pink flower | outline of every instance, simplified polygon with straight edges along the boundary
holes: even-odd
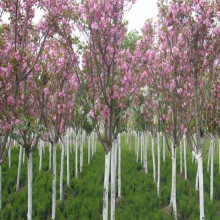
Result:
[[[20,120],[18,119],[16,119],[15,122],[16,125],[18,126],[20,122]]]
[[[94,22],[93,24],[92,22],[91,28],[97,30],[98,30],[98,26],[96,22]]]
[[[93,119],[95,116],[94,110],[90,110],[89,114]]]
[[[109,107],[106,105],[105,105],[103,110],[101,114],[103,118],[107,118],[110,111]]]
[[[15,53],[15,59],[18,61],[20,61],[21,57],[18,51]]]
[[[7,103],[10,105],[13,105],[14,103],[14,98],[11,96],[10,95],[7,99]]]
[[[49,89],[48,88],[44,88],[43,91],[46,96],[49,94]]]

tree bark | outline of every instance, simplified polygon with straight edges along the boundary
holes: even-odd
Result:
[[[121,136],[119,133],[118,138],[118,197],[121,198]]]
[[[182,156],[182,139],[180,142],[180,173],[182,174],[183,173],[183,169]]]
[[[52,191],[52,220],[55,220],[56,206],[56,146],[57,148],[56,143],[54,143],[53,146],[53,176]]]
[[[144,141],[145,139],[144,144],[144,165],[145,173],[148,173],[148,167],[147,158],[147,154],[148,140],[148,134],[147,131],[145,135],[143,136],[145,137]]]
[[[83,139],[84,137],[82,136],[84,136],[82,131],[81,135],[81,139],[80,150],[80,174],[82,172],[83,164],[83,146],[84,144],[83,141],[84,143]]]
[[[211,144],[210,148],[211,146],[211,152],[210,150],[211,156],[211,166],[210,181],[210,198],[213,202],[213,190],[214,174],[214,139],[212,136],[211,140]]]
[[[187,145],[186,140],[186,136],[185,134],[183,138],[184,144],[184,170],[185,180],[187,180]]]
[[[177,219],[177,211],[176,194],[176,149],[173,144],[172,142],[172,178],[171,195],[171,199],[170,204],[173,208],[173,212],[174,212],[175,219]]]
[[[52,147],[50,142],[49,145],[49,170],[51,170],[51,166],[52,154]]]
[[[156,183],[156,170],[155,159],[154,146],[154,138],[152,134],[152,144],[151,142],[152,148],[152,154],[153,168],[153,174],[154,180]]]
[[[166,145],[165,140],[165,135],[163,133],[163,162],[165,162],[165,149]]]
[[[21,169],[22,155],[22,150],[23,152],[22,146],[20,146],[19,157],[18,169],[17,178],[16,191],[20,191],[19,190],[20,185],[19,187],[20,183],[19,185],[20,182],[20,173]]]
[[[110,158],[111,154],[109,151],[106,155],[105,153],[105,168],[104,185],[103,202],[103,220],[107,220],[108,218],[108,198],[109,186],[109,182],[110,166]]]
[[[9,170],[11,167],[11,145],[9,143],[9,145],[8,148],[9,146],[8,153],[8,157],[9,161],[8,159],[9,165]]]
[[[90,134],[88,137],[88,164],[90,164]]]
[[[75,151],[75,178],[78,178],[78,135],[76,135]]]
[[[158,172],[157,187],[157,193],[159,197],[160,195],[160,134],[158,131],[157,136],[157,143],[158,157]]]
[[[32,186],[33,178],[32,174],[33,176],[32,163],[32,152],[30,152],[32,151],[28,152],[28,160],[27,164],[28,174],[28,208],[27,219],[30,220],[32,219]]]
[[[211,144],[213,143],[210,142],[209,150],[208,157],[207,170],[208,173],[209,171],[210,164],[211,150]]]
[[[200,149],[199,154],[197,157],[198,163],[199,180],[199,190],[200,206],[200,220],[204,220],[205,219],[204,206],[204,190],[203,173],[203,160],[201,151]]]
[[[114,142],[112,147],[111,154],[111,220],[115,220],[115,144]]]
[[[64,199],[63,198],[63,175],[64,161],[64,147],[65,147],[62,143],[61,147],[62,147],[61,155],[61,159],[60,174],[60,200]]]
[[[69,158],[70,150],[69,146],[70,148],[69,143],[69,134],[67,137],[67,147],[66,145],[67,148],[66,149],[67,153],[66,151],[67,157],[67,186],[71,185],[70,184],[70,175],[69,162]]]

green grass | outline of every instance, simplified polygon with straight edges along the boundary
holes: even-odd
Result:
[[[172,213],[165,213],[164,208],[169,204],[171,185],[171,164],[170,153],[166,150],[166,162],[162,163],[162,150],[161,153],[161,195],[159,199],[157,195],[156,184],[157,183],[153,182],[151,152],[151,147],[148,147],[148,166],[149,174],[144,174],[142,163],[136,163],[134,147],[129,150],[125,142],[124,137],[122,137],[122,198],[116,207],[116,220],[120,219],[122,220],[173,219]],[[60,158],[61,154],[59,146],[57,152],[57,196],[56,219],[81,220],[93,219],[95,220],[102,219],[102,204],[104,173],[104,150],[99,143],[97,152],[91,160],[91,164],[87,165],[87,147],[84,148],[84,164],[83,171],[78,180],[74,178],[75,155],[70,153],[70,188],[66,184],[66,161],[64,164],[64,200],[59,202],[59,188]],[[12,166],[9,170],[7,159],[2,166],[2,209],[0,212],[0,219],[4,220],[15,219],[27,219],[27,160],[23,165],[22,163],[20,184],[21,188],[19,192],[15,192],[19,151],[17,148],[12,149]],[[34,152],[33,157],[33,219],[37,219],[42,220],[47,219],[51,219],[52,191],[52,171],[48,171],[49,165],[49,154],[47,147],[43,158],[42,171],[38,172],[39,160],[39,156],[38,151]],[[184,180],[183,176],[179,175],[179,149],[177,152],[177,206],[180,219],[199,219],[199,196],[195,189],[196,164],[192,162],[190,153],[188,148],[188,174],[189,180]],[[214,203],[209,200],[209,173],[207,173],[207,154],[205,154],[204,163],[205,203],[205,209],[206,219],[220,219],[219,207],[220,209],[220,177],[218,167],[218,154],[216,149],[214,169]],[[157,152],[155,151],[156,161],[157,163]],[[132,140],[132,146],[134,146],[134,140]]]

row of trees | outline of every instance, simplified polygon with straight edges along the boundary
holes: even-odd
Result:
[[[144,116],[144,126],[155,136],[157,132],[164,132],[166,144],[172,155],[172,181],[171,204],[177,219],[176,194],[176,150],[184,134],[198,163],[198,170],[200,201],[200,219],[204,219],[203,160],[204,145],[201,139],[206,135],[210,135],[213,140],[219,133],[220,103],[220,79],[219,75],[220,51],[219,41],[220,37],[220,4],[216,1],[205,1],[194,0],[186,1],[174,0],[170,1],[160,0],[158,4],[159,11],[157,24],[153,24],[150,20],[146,22],[142,30],[142,35],[130,34],[126,35],[127,30],[123,15],[135,1],[125,0],[94,1],[88,0],[80,2],[72,0],[35,1],[3,0],[1,4],[1,15],[5,13],[9,14],[9,25],[1,21],[0,32],[0,143],[0,165],[4,160],[7,154],[6,144],[9,137],[15,140],[24,148],[28,158],[28,219],[32,219],[32,152],[36,149],[40,139],[51,143],[53,151],[53,176],[52,219],[55,219],[56,189],[56,150],[58,141],[64,137],[70,127],[74,128],[77,134],[82,128],[90,133],[94,128],[105,151],[105,170],[103,204],[103,219],[108,219],[108,191],[110,167],[110,157],[111,151],[111,178],[113,189],[116,163],[115,148],[118,134],[123,131],[121,124],[131,116],[132,108]],[[43,11],[43,15],[38,24],[34,23],[37,10]],[[158,196],[160,193],[160,166],[158,162]],[[115,192],[113,192],[112,205],[114,206]],[[111,219],[115,219],[113,206]],[[161,151],[158,147],[158,158]],[[213,146],[210,151],[213,156]]]

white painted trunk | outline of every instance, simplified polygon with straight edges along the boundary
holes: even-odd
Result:
[[[180,142],[180,171],[181,175],[183,172],[183,168],[182,155],[182,139]]]
[[[2,174],[1,163],[0,165],[0,211],[2,207]]]
[[[137,133],[135,131],[135,155],[137,158]]]
[[[90,134],[88,137],[88,164],[90,164]]]
[[[139,160],[139,143],[140,145],[139,141],[140,137],[139,139],[139,132],[137,135],[137,163]]]
[[[196,145],[195,147],[196,139],[196,134],[193,134],[193,149],[196,153]],[[193,163],[195,158],[193,153],[192,155],[192,163]]]
[[[165,135],[163,133],[163,162],[165,162],[165,150],[166,144]]]
[[[8,156],[9,168],[11,168],[11,145],[9,144],[8,148],[9,146],[8,152]]]
[[[60,174],[60,200],[64,199],[63,198],[63,176],[64,162],[64,149],[65,147],[62,143],[61,146],[62,150],[61,148],[62,152],[61,150],[61,159]]]
[[[198,191],[199,189],[199,179],[198,168],[197,168],[196,181],[195,186],[195,190]]]
[[[41,171],[42,165],[42,143],[40,140],[39,145],[39,149],[38,147],[39,151],[39,171]]]
[[[19,191],[20,175],[21,167],[22,157],[22,153],[23,149],[22,151],[22,146],[20,146],[19,157],[18,169],[17,178],[16,191]]]
[[[52,147],[50,142],[49,145],[49,170],[51,170],[51,166],[52,154]]]
[[[143,133],[142,131],[140,136],[141,140],[141,163],[143,163]]]
[[[92,158],[94,154],[94,132],[92,132]]]
[[[209,171],[210,164],[211,150],[211,144],[213,143],[210,142],[209,150],[208,157],[207,170],[208,173]]]
[[[121,198],[121,136],[119,133],[118,140],[118,197]]]
[[[185,180],[187,180],[187,145],[186,140],[186,136],[185,134],[183,138],[184,144],[184,172]]]
[[[148,133],[147,133],[143,136],[145,137],[144,141],[145,139],[144,144],[144,167],[145,173],[148,173],[148,168],[147,157],[147,153],[148,139]]]
[[[103,220],[107,220],[108,218],[108,198],[109,186],[109,182],[110,166],[110,158],[111,154],[110,152],[107,154],[105,154],[105,168],[104,185],[103,202]]]
[[[172,143],[172,178],[171,195],[170,204],[173,208],[173,212],[174,212],[175,219],[177,219],[177,211],[176,194],[176,149],[173,145]]]
[[[56,146],[57,148],[56,143],[54,143],[53,146],[53,175],[52,190],[52,220],[55,220],[56,206]]]
[[[152,154],[153,168],[153,174],[154,180],[156,183],[156,167],[155,160],[154,145],[154,138],[152,135],[152,143],[151,141],[152,149]]]
[[[218,139],[219,151],[219,175],[220,173],[220,138]]]
[[[32,174],[33,176],[32,165],[32,152],[29,152],[28,155],[27,161],[28,160],[27,164],[28,174],[28,208],[27,219],[30,220],[32,219],[32,184],[33,178]]]
[[[214,174],[214,140],[212,137],[211,142],[211,149],[210,154],[211,152],[211,159],[210,157],[211,161],[211,165],[210,180],[210,198],[213,202],[213,190]]]
[[[111,220],[115,220],[115,193],[116,195],[115,190],[115,184],[116,186],[115,181],[115,144],[114,142],[112,147],[111,154]]]
[[[78,135],[76,136],[75,151],[75,178],[78,178]]]
[[[25,157],[25,149],[23,149],[23,163],[24,165]]]
[[[82,172],[83,164],[83,131],[81,134],[81,138],[80,151],[80,172]]]
[[[158,131],[157,136],[157,143],[158,157],[158,171],[157,186],[157,193],[159,197],[160,195],[160,134]]]
[[[68,152],[66,152],[67,156],[67,184],[69,187],[70,183],[70,169],[69,166],[70,168],[69,163],[69,156],[70,152],[69,145],[69,141],[67,141],[66,151]],[[69,139],[69,136],[68,137]]]
[[[203,174],[203,162],[202,153],[199,152],[198,160],[198,164],[199,180],[199,190],[200,206],[200,220],[204,220],[205,219],[204,206],[204,189]]]

